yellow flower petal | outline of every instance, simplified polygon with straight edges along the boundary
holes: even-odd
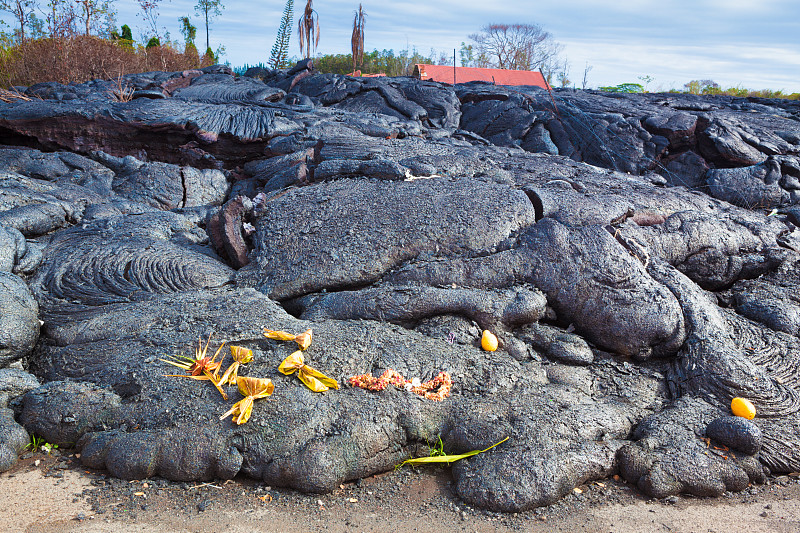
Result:
[[[311,390],[314,392],[323,392],[328,390],[329,388],[319,380],[312,376],[301,370],[298,374],[299,379]]]
[[[235,404],[230,410],[220,417],[221,420],[233,414],[234,418],[233,421],[238,425],[244,424],[248,421],[252,411],[253,402],[253,398],[248,396]]]
[[[294,340],[299,346],[301,350],[306,350],[310,345],[312,341],[313,333],[313,329],[308,329],[303,333],[296,336]]]
[[[284,341],[295,341],[299,346],[302,351],[306,349],[311,345],[313,334],[313,330],[309,329],[302,333],[297,335],[281,331],[275,331],[264,328],[264,334],[267,338]]]
[[[251,415],[254,401],[252,397],[248,397],[240,402],[239,415],[235,421],[237,425],[241,425],[247,422]]]
[[[253,358],[253,354],[252,350],[241,346],[231,345],[230,348],[232,356],[235,361],[243,364],[251,362]]]
[[[258,398],[262,398],[271,395],[274,390],[274,385],[270,379],[263,378],[245,377],[239,376],[237,379],[237,384],[239,392],[244,396],[249,396]]]
[[[328,388],[339,389],[338,383],[333,379],[314,369],[307,365],[305,365],[300,371],[301,380],[303,374],[310,376],[317,379]]]
[[[226,401],[228,398],[226,392],[221,388],[220,383],[215,375],[213,375],[207,371],[204,371],[204,373],[211,382]]]
[[[264,336],[270,339],[286,341],[291,341],[296,339],[296,335],[281,331],[275,331],[264,328],[263,332]]]
[[[290,375],[305,366],[303,353],[298,350],[289,355],[279,366],[279,371],[285,375]]]
[[[270,379],[263,378],[245,377],[237,377],[238,390],[245,398],[236,403],[232,408],[220,417],[220,420],[232,415],[234,416],[233,420],[237,425],[241,425],[247,422],[251,416],[254,400],[267,397],[274,391],[274,386]]]
[[[192,365],[193,359],[192,362],[186,362],[175,360],[175,361],[164,359],[158,359],[161,361],[166,363],[177,367],[188,371],[191,367]]]
[[[229,384],[230,385],[235,385],[238,374],[238,369],[240,365],[239,361],[234,361],[223,374],[219,381],[220,384],[223,385]]]
[[[300,379],[308,388],[315,392],[323,392],[331,388],[338,389],[339,387],[337,382],[314,369],[304,363],[304,357],[302,351],[298,350],[289,355],[279,366],[279,371],[285,375],[290,375],[297,371]]]
[[[229,384],[232,385],[236,385],[240,365],[251,362],[253,358],[252,350],[244,347],[231,345],[230,348],[234,361],[223,374],[219,381],[221,385]]]

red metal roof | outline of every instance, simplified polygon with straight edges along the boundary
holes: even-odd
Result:
[[[456,67],[444,65],[416,64],[412,75],[423,80],[429,80],[452,84],[454,83],[454,69],[455,71],[455,83],[464,83],[472,81],[485,81],[499,85],[517,86],[521,85],[538,86],[547,89],[547,83],[540,72],[516,70],[464,67]]]

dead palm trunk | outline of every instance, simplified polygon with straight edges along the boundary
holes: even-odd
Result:
[[[364,35],[365,13],[363,12],[362,5],[359,3],[359,10],[356,12],[353,25],[353,31],[351,39],[351,44],[353,68],[351,72],[355,73],[357,67],[363,64],[364,46]]]
[[[312,0],[308,0],[305,7],[304,13],[298,22],[298,27],[299,41],[301,54],[308,58],[313,57],[320,38],[320,27],[317,12],[313,9]]]

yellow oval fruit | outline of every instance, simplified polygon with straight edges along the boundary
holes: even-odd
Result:
[[[482,334],[481,345],[484,350],[489,351],[496,351],[498,346],[498,340],[496,336],[488,330],[484,330]]]
[[[731,407],[731,412],[735,415],[749,420],[755,418],[756,410],[754,406],[749,400],[739,397],[732,398]]]

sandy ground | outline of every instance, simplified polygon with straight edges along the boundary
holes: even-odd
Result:
[[[549,507],[518,514],[500,514],[471,509],[453,495],[448,469],[432,468],[417,471],[406,469],[361,480],[326,495],[307,495],[267,486],[249,479],[210,483],[174,483],[159,479],[126,481],[106,477],[103,473],[86,471],[72,454],[53,455],[29,454],[10,471],[0,475],[0,531],[42,533],[69,532],[159,533],[176,532],[248,532],[369,531],[387,533],[411,531],[439,533],[443,531],[488,532],[500,531],[559,532],[744,532],[749,533],[800,532],[800,481],[797,476],[785,476],[735,494],[728,493],[717,499],[701,499],[685,496],[656,500],[646,498],[621,481],[612,479],[585,485],[560,502]]]

